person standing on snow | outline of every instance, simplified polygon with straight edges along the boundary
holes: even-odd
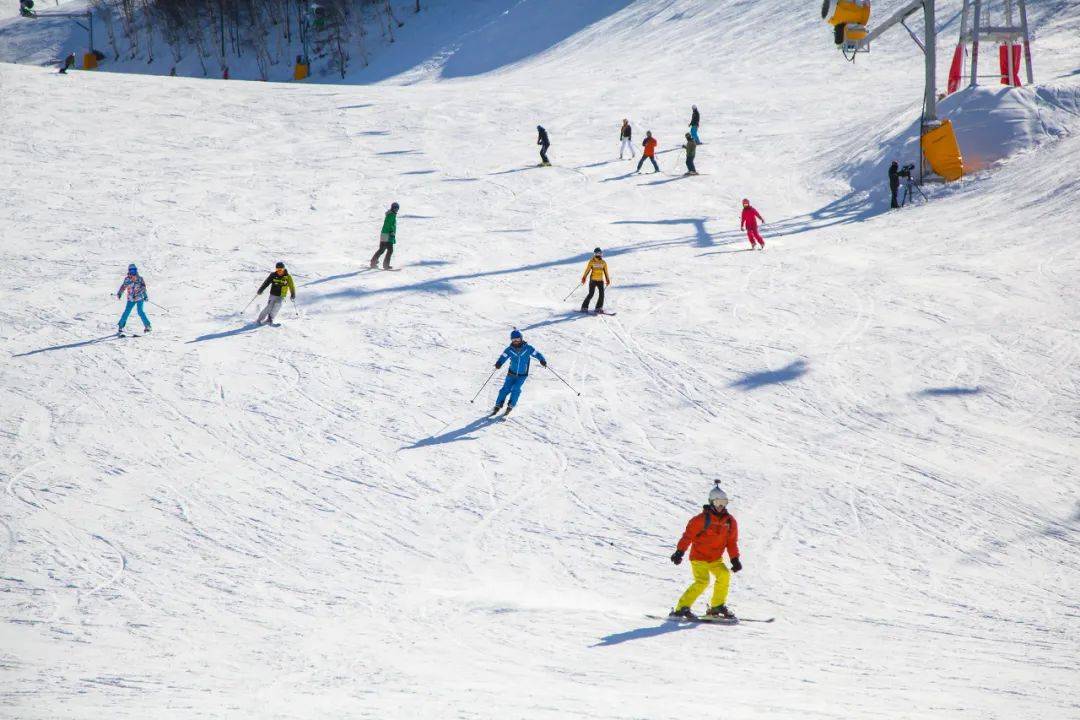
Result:
[[[657,140],[652,135],[651,131],[647,131],[642,144],[644,149],[642,158],[639,160],[636,172],[640,172],[643,164],[647,158],[651,162],[654,168],[654,173],[659,173],[659,168],[654,157],[655,149],[657,145]]]
[[[735,615],[726,606],[730,582],[730,573],[723,561],[723,553],[727,551],[731,566],[731,572],[740,572],[742,567],[738,545],[738,526],[736,520],[727,510],[728,496],[718,485],[709,492],[709,503],[703,507],[703,511],[690,520],[670,559],[676,566],[682,562],[686,550],[690,548],[690,560],[694,581],[679,599],[670,616],[691,619],[696,617],[691,610],[692,605],[708,587],[711,576],[716,577],[710,606],[706,616],[735,619]]]
[[[602,257],[602,250],[598,246],[594,251],[594,255],[588,262],[581,280],[581,285],[585,284],[587,278],[589,278],[589,291],[581,306],[581,312],[588,312],[590,303],[595,292],[599,292],[595,312],[602,315],[604,302],[605,286],[610,286],[610,278],[606,261]]]
[[[538,137],[537,143],[540,147],[541,166],[550,166],[551,164],[546,154],[550,144],[549,138],[546,130],[541,126],[537,125]]]
[[[690,128],[690,134],[695,144],[701,144],[698,134],[698,128],[700,124],[700,114],[696,105],[692,105],[692,112],[691,119],[689,124]]]
[[[380,246],[370,261],[370,268],[376,268],[380,257],[386,253],[382,269],[389,270],[393,269],[390,264],[396,242],[396,223],[399,203],[393,202],[385,214],[384,221],[380,233]]]
[[[624,151],[629,150],[632,159],[636,156],[636,152],[632,146],[632,129],[627,119],[623,119],[620,134],[620,160],[624,158]]]
[[[137,309],[138,314],[144,325],[144,333],[151,333],[151,324],[144,310],[144,303],[149,299],[145,282],[139,274],[136,264],[130,264],[125,278],[116,295],[119,300],[126,290],[127,296],[127,304],[119,321],[117,335],[123,336],[126,323],[133,308]]]
[[[760,249],[764,249],[765,245],[764,241],[758,229],[758,221],[764,222],[763,218],[757,210],[752,207],[748,199],[743,199],[742,203],[743,207],[741,217],[741,229],[745,230],[751,243],[751,251],[757,247],[756,243],[760,243]]]
[[[269,285],[270,293],[267,305],[260,313],[256,322],[261,325],[265,322],[273,326],[275,318],[280,310],[286,292],[290,293],[292,299],[295,300],[296,291],[294,282],[291,276],[287,271],[283,262],[277,262],[274,271],[270,273],[257,292],[260,296]]]
[[[682,146],[686,151],[686,163],[687,171],[684,175],[698,175],[694,162],[696,153],[697,144],[690,133],[685,134],[686,143]]]
[[[900,207],[897,196],[900,184],[900,174],[898,162],[893,160],[888,170],[888,178],[891,195],[891,209],[897,209]]]
[[[524,384],[528,376],[531,359],[534,355],[543,367],[547,367],[547,361],[540,352],[524,341],[522,334],[519,330],[515,329],[511,332],[511,343],[503,352],[495,363],[495,368],[500,369],[504,363],[509,363],[508,373],[500,390],[494,408],[488,417],[494,416],[501,410],[504,403],[509,399],[509,403],[504,414],[508,416],[518,402]]]
[[[76,61],[74,53],[69,53],[61,63],[58,72],[61,74],[66,74],[67,70],[75,67]]]

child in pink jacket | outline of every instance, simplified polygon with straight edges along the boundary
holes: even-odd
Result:
[[[743,208],[741,216],[741,229],[745,230],[750,241],[752,250],[758,246],[754,243],[760,244],[760,247],[763,251],[765,245],[764,241],[758,229],[758,221],[764,222],[763,218],[757,210],[751,206],[749,199],[742,199]]]

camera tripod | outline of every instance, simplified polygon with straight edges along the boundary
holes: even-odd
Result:
[[[903,176],[903,190],[900,202],[900,207],[904,207],[909,201],[913,200],[913,188],[922,197],[924,201],[928,201],[927,197],[913,177],[909,173]]]

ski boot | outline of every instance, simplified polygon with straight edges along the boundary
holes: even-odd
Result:
[[[488,417],[493,417],[498,414],[501,409],[502,409],[502,405],[500,404],[495,406],[491,412]]]
[[[369,265],[370,269],[376,269],[378,265],[376,261],[371,261]]]
[[[503,412],[503,417],[505,417],[509,415],[513,409],[515,407],[512,405],[508,405],[504,413]]]
[[[125,336],[124,329],[122,328],[118,328],[116,335],[118,337],[123,337]]]
[[[150,333],[152,329],[150,326],[146,326],[145,328],[144,326],[144,334]]]
[[[724,605],[718,605],[709,608],[706,612],[706,616],[728,619],[736,619],[736,616]]]
[[[674,609],[670,612],[668,617],[674,619],[682,619],[693,620],[697,617],[694,615],[689,607],[681,607],[683,608]]]

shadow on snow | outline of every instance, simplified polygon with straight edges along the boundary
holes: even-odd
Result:
[[[778,384],[792,381],[806,374],[808,369],[805,361],[800,359],[792,362],[780,369],[746,374],[743,378],[730,383],[729,387],[745,390],[750,390],[773,384]]]
[[[607,647],[633,640],[646,639],[698,627],[693,623],[662,622],[660,625],[644,627],[622,632],[610,634],[601,638],[599,642],[589,647]]]
[[[190,344],[210,340],[225,338],[249,332],[260,327],[257,323],[251,322],[243,326],[230,330],[198,336],[194,339],[187,342],[186,344]]]
[[[114,333],[112,334],[87,340],[47,347],[12,355],[13,358],[20,358],[57,350],[72,349],[92,345],[111,339],[119,337]]]
[[[464,440],[471,440],[476,438],[470,434],[491,423],[488,417],[483,417],[472,421],[463,427],[444,433],[419,440],[410,445],[402,449],[414,449]]]

